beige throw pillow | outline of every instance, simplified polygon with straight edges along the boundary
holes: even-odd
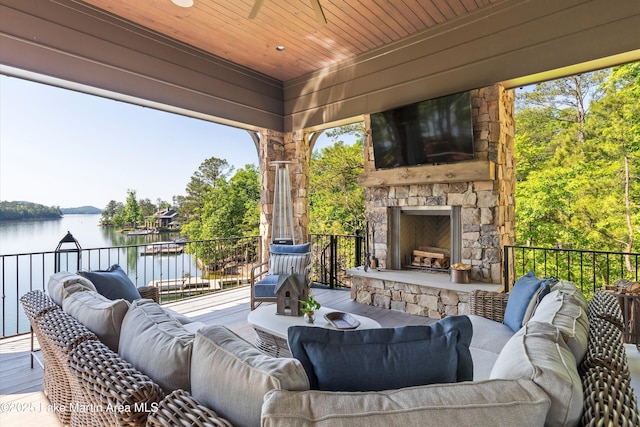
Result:
[[[133,302],[123,321],[119,345],[120,354],[122,358],[131,363],[134,367],[150,377],[160,385],[167,394],[179,388],[190,392],[190,375],[192,350],[195,334],[184,328],[182,324],[152,300],[142,299]]]
[[[118,346],[122,321],[129,308],[129,303],[123,299],[115,300],[111,300],[106,298],[95,291],[87,291],[73,293],[63,300],[63,310],[80,322],[96,335],[102,342],[115,352],[118,352]]]
[[[309,381],[302,365],[298,360],[290,358],[276,358],[265,354],[223,326],[215,325],[203,328],[197,333],[193,350],[193,360],[191,368],[192,394],[196,400],[215,411],[221,416],[227,419],[235,426],[259,426],[262,406],[265,393],[272,389],[299,390],[309,390]]]
[[[50,276],[48,283],[48,292],[53,301],[61,307],[63,304],[63,300],[71,294],[80,291],[96,291],[95,287],[88,279],[76,274],[68,272],[59,272]]]

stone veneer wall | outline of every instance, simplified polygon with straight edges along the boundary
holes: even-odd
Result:
[[[494,283],[502,283],[502,246],[515,243],[514,221],[515,199],[514,121],[513,116],[514,92],[497,85],[471,91],[475,158],[495,162],[495,180],[448,183],[444,182],[376,187],[367,188],[365,194],[366,219],[375,225],[375,252],[381,266],[385,267],[387,248],[387,208],[391,206],[461,206],[462,226],[462,262],[472,265],[470,276],[472,280]],[[371,134],[369,130],[365,143],[365,171],[375,171]],[[364,121],[368,129],[370,124],[368,115]]]
[[[468,304],[469,293],[446,289],[437,288],[424,285],[408,284],[390,280],[384,280],[359,276],[352,276],[351,298],[360,303],[417,315],[421,315],[434,319],[441,319],[448,316],[460,315],[469,313]]]

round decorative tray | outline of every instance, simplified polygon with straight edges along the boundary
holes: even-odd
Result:
[[[325,319],[333,326],[337,329],[353,329],[357,328],[360,324],[360,322],[348,313],[342,312],[331,312],[324,315]]]

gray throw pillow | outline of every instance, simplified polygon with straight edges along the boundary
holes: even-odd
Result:
[[[309,378],[311,389],[331,391],[378,391],[438,383],[448,383],[473,380],[473,365],[469,348],[472,335],[472,326],[467,316],[454,316],[446,318],[431,325],[344,331],[298,326],[290,327],[288,331],[289,345],[293,356],[301,362]]]

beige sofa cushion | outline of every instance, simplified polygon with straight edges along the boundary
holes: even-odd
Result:
[[[529,321],[505,345],[492,370],[491,379],[510,379],[525,378],[530,379],[543,389],[551,400],[551,407],[547,418],[546,425],[551,426],[573,426],[578,425],[582,413],[583,397],[583,390],[575,359],[563,339],[561,334],[557,328],[547,323]]]
[[[309,390],[309,382],[301,363],[297,359],[287,358],[274,358],[263,353],[228,329],[223,326],[213,325],[201,329],[196,336],[193,352],[193,360],[191,368],[192,388],[191,392],[195,399],[228,420],[236,427],[251,426],[260,426],[261,408],[265,393],[272,389]]]
[[[114,352],[118,352],[120,333],[122,322],[129,308],[129,303],[123,299],[115,300],[111,300],[94,291],[88,291],[73,293],[63,300],[63,310],[73,317],[85,326],[91,331],[95,333],[98,338]]]
[[[543,426],[550,404],[549,399],[541,389],[529,380],[493,380],[419,386],[379,392],[335,392],[315,391],[293,392],[273,389],[266,394],[262,410],[262,427],[314,426],[319,427],[386,427],[390,426],[453,427],[477,427],[481,425],[496,427],[531,426]]]
[[[489,379],[492,368],[504,346],[515,333],[507,325],[476,315],[468,315],[472,325],[473,333],[469,348],[470,350],[473,362],[473,381]]]
[[[545,296],[536,309],[535,313],[530,320],[538,322],[550,323],[559,329],[564,339],[579,365],[587,351],[588,338],[589,332],[589,322],[587,313],[582,307],[582,305],[576,296],[556,290]]]
[[[95,287],[88,279],[76,274],[68,272],[59,272],[50,276],[48,283],[48,291],[49,295],[54,302],[60,306],[62,306],[64,299],[73,293],[81,291],[96,291]]]
[[[184,328],[182,324],[151,299],[134,300],[123,321],[119,345],[120,356],[159,384],[167,394],[176,389],[190,390],[190,374],[192,349],[195,333]]]
[[[584,295],[576,286],[573,282],[567,281],[559,281],[551,287],[551,292],[557,291],[574,296],[581,306],[584,311],[587,311],[588,303]]]

